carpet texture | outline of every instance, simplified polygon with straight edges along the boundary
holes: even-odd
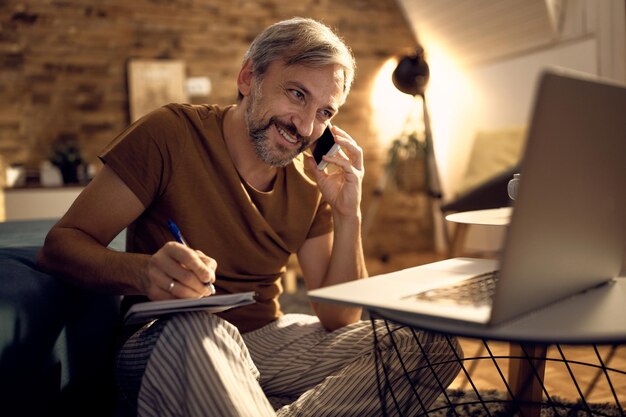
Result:
[[[428,417],[447,417],[451,416],[468,417],[481,417],[486,416],[499,417],[512,416],[516,414],[512,404],[506,401],[506,396],[503,392],[495,391],[484,391],[479,394],[485,405],[481,404],[475,393],[466,391],[451,390],[447,392],[451,403],[456,405],[453,411],[448,402],[442,394],[431,406]],[[552,398],[554,405],[546,404],[542,406],[541,417],[555,417],[559,416],[568,417],[611,416],[624,416],[624,410],[621,410],[613,404],[587,404],[590,410],[581,402],[574,403],[563,401],[558,398]]]

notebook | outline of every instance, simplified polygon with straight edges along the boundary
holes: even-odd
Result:
[[[626,228],[626,87],[614,83],[562,70],[551,69],[543,72],[539,78],[523,156],[521,181],[499,260],[455,258],[403,270],[366,279],[313,290],[308,293],[313,301],[336,302],[485,326],[498,324],[611,281],[620,272],[624,251]],[[498,275],[491,300],[481,304],[434,300],[419,294],[463,282],[477,275],[488,275],[495,270]]]

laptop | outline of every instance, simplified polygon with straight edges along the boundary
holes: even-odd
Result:
[[[309,291],[312,301],[332,302],[358,306],[481,326],[493,326],[612,281],[620,272],[625,245],[626,223],[626,87],[585,75],[551,69],[540,74],[522,162],[522,176],[500,258],[496,260],[464,258],[454,258],[365,279]],[[495,270],[497,275],[487,302],[476,303],[431,295],[450,292],[442,287],[458,286],[479,276],[492,277]]]

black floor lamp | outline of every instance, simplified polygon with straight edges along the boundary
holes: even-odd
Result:
[[[424,130],[427,154],[426,165],[428,182],[427,183],[428,193],[431,198],[437,199],[441,199],[442,195],[437,167],[434,152],[434,148],[430,123],[430,119],[426,102],[425,91],[430,75],[430,71],[429,66],[424,57],[424,51],[422,47],[418,46],[415,54],[403,57],[399,62],[393,73],[392,78],[393,83],[400,92],[416,97],[420,97],[422,101]]]
[[[430,123],[430,119],[426,102],[425,91],[430,75],[429,65],[425,59],[423,47],[418,46],[414,54],[402,57],[392,75],[392,80],[395,87],[400,91],[422,101],[423,113],[422,117],[424,125],[425,175],[426,179],[425,190],[433,206],[434,223],[440,222],[435,227],[436,234],[438,226],[443,233],[444,244],[448,247],[448,238],[446,229],[442,222],[440,209],[442,194],[437,166],[434,152],[434,148]],[[363,227],[363,235],[365,240],[372,220],[375,215],[377,205],[375,200]],[[380,197],[383,193],[386,186],[388,172],[385,172],[375,191],[375,196]]]

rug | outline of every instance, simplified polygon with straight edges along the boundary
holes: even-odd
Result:
[[[485,416],[500,417],[507,417],[516,415],[513,405],[506,399],[505,393],[498,391],[481,391],[480,396],[485,405],[481,403],[474,392],[458,390],[448,390],[448,396],[451,403],[455,404],[454,411],[442,394],[430,407],[431,411],[425,414],[429,417],[450,417],[454,416],[465,417],[481,417]],[[576,417],[605,416],[609,417],[624,416],[624,410],[620,410],[615,404],[588,404],[589,412],[582,402],[573,403],[552,397],[553,405],[546,404],[542,405],[541,417]]]
[[[314,314],[305,288],[302,279],[298,279],[296,290],[294,293],[288,293],[284,292],[280,297],[281,310],[286,314],[294,313],[307,314]]]

